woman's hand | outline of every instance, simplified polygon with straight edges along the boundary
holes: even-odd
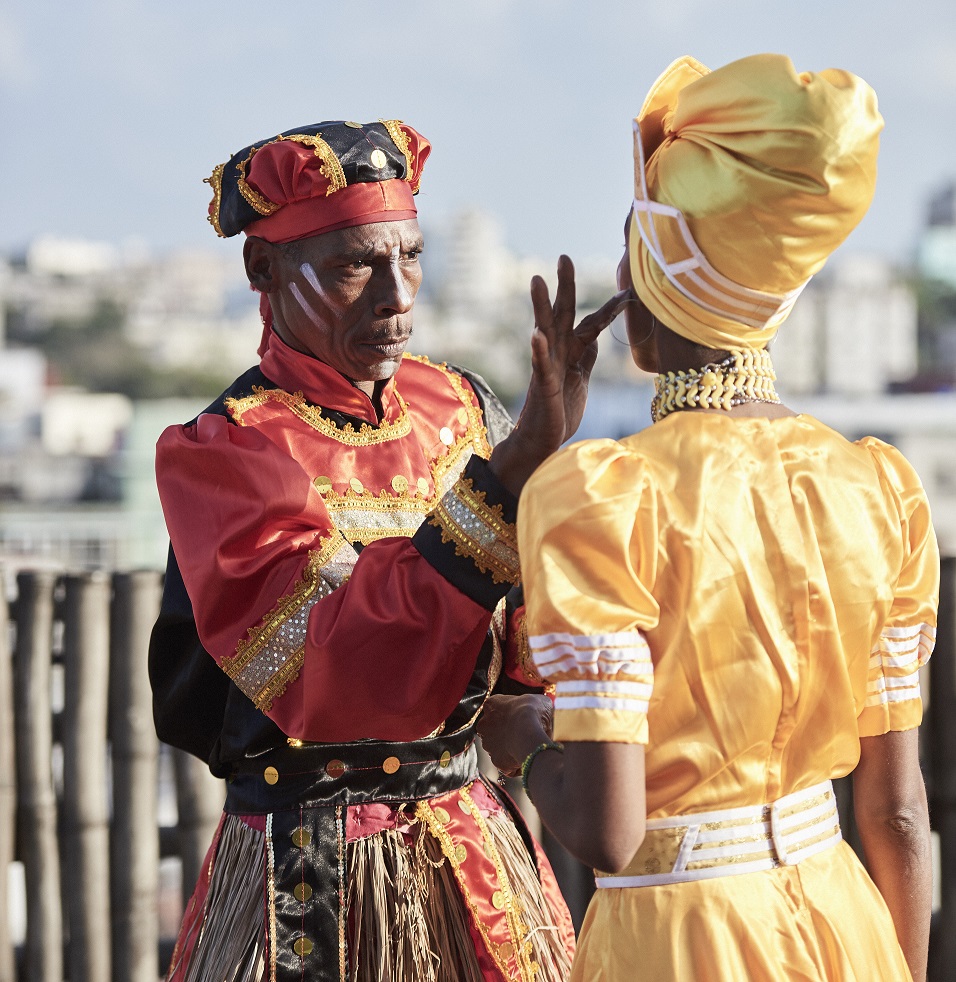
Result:
[[[590,373],[597,355],[597,338],[622,310],[633,294],[628,289],[612,296],[603,306],[574,326],[576,304],[574,270],[571,260],[562,254],[557,264],[558,284],[553,305],[545,281],[538,275],[531,280],[531,295],[536,325],[532,337],[532,375],[523,409],[513,433],[495,447],[490,461],[492,468],[504,485],[517,495],[534,469],[576,432],[584,412]]]
[[[517,696],[495,695],[486,701],[477,725],[483,746],[500,772],[510,778],[520,774],[523,761],[540,743],[551,739],[553,719],[553,706],[550,699],[545,695],[528,694]]]

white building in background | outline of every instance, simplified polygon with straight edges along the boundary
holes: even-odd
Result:
[[[807,286],[771,346],[781,392],[798,394],[827,393],[853,398],[872,397],[887,392],[891,384],[911,379],[916,372],[918,351],[916,297],[890,264],[876,257],[852,256],[841,258]]]

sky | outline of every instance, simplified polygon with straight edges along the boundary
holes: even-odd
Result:
[[[754,52],[775,51],[790,55],[798,71],[838,67],[858,73],[876,88],[885,120],[876,203],[844,248],[906,262],[913,252],[931,194],[956,176],[956,3],[950,0],[805,0],[801,3],[751,0],[407,0],[403,3],[252,0],[0,0],[0,125],[4,186],[0,226],[0,254],[21,250],[34,236],[54,235],[112,242],[140,241],[156,252],[205,246],[240,254],[239,241],[219,244],[205,218],[210,192],[201,180],[232,153],[258,139],[318,120],[400,118],[419,129],[433,144],[417,204],[424,227],[446,221],[460,208],[478,207],[497,216],[513,251],[551,261],[563,251],[580,260],[619,256],[633,180],[631,122],[652,82],[674,58],[688,53],[712,68]]]

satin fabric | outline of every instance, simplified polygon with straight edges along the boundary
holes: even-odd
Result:
[[[414,490],[418,477],[427,483],[427,496],[435,495],[430,463],[448,451],[439,434],[444,425],[459,439],[467,432],[459,414],[463,404],[438,368],[407,358],[382,393],[385,423],[409,422],[406,437],[351,447],[319,432],[276,401],[249,410],[238,427],[222,416],[202,415],[193,425],[169,427],[157,446],[157,480],[169,532],[192,603],[202,644],[220,665],[301,579],[310,552],[338,531],[313,480],[327,476],[338,493],[349,494],[350,480],[359,477],[367,490],[390,501],[395,495],[391,479],[402,474]],[[287,736],[313,741],[335,742],[366,738],[409,740],[426,736],[450,714],[466,687],[492,613],[465,595],[424,559],[409,539],[385,531],[379,540],[367,544],[349,579],[311,609],[304,669],[267,712]],[[378,425],[370,398],[329,367],[280,343],[273,334],[261,368],[280,387],[303,394],[306,400]],[[486,445],[474,449],[487,457]],[[383,635],[393,642],[383,648]]]
[[[915,472],[896,449],[870,437],[853,445],[810,416],[768,419],[681,412],[619,442],[599,439],[574,445],[549,460],[532,476],[520,500],[518,524],[529,635],[597,635],[638,630],[646,637],[653,659],[653,690],[647,714],[646,778],[648,819],[760,804],[852,770],[859,758],[859,737],[915,727],[922,717],[919,697],[884,699],[880,646],[898,633],[928,640],[937,620],[939,561],[926,498]],[[909,978],[885,904],[849,850],[841,844],[790,868],[661,887],[598,890],[584,926],[573,977],[577,980],[694,978],[708,980]],[[639,742],[642,715],[604,710],[556,712],[555,738]],[[925,655],[931,642],[913,641]]]
[[[874,195],[879,134],[883,126],[874,91],[860,78],[840,69],[798,73],[786,55],[762,54],[741,59],[712,72],[692,58],[682,57],[669,66],[652,87],[637,118],[644,155],[647,192],[651,200],[677,208],[686,220],[695,243],[719,273],[742,286],[783,296],[806,282],[861,220]],[[632,221],[629,239],[632,280],[641,299],[656,318],[688,339],[713,348],[766,346],[790,308],[759,329],[745,328],[731,317],[708,311],[676,289],[650,255]],[[655,223],[667,263],[679,263],[689,254],[673,218],[659,217]],[[635,168],[640,169],[639,152],[635,146]],[[714,299],[705,288],[699,298]],[[640,195],[639,172],[634,185]]]

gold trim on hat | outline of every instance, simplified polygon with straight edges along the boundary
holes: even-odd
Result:
[[[342,165],[331,146],[318,134],[314,135],[298,134],[292,134],[286,137],[280,134],[274,142],[279,142],[285,140],[292,141],[312,147],[316,156],[322,161],[319,171],[331,183],[326,192],[327,196],[338,190],[345,188],[347,183]]]
[[[212,188],[214,193],[212,212],[207,216],[207,220],[213,227],[218,236],[223,238],[227,237],[221,228],[219,219],[221,202],[222,186],[222,175],[226,164],[217,165],[209,178],[204,179],[204,183],[208,183]]]
[[[410,148],[408,135],[401,129],[402,120],[388,120],[380,119],[379,121],[386,129],[393,142],[406,158],[406,174],[405,178],[411,185],[413,176],[413,167],[414,155]],[[413,192],[418,190],[417,186],[413,186]]]

